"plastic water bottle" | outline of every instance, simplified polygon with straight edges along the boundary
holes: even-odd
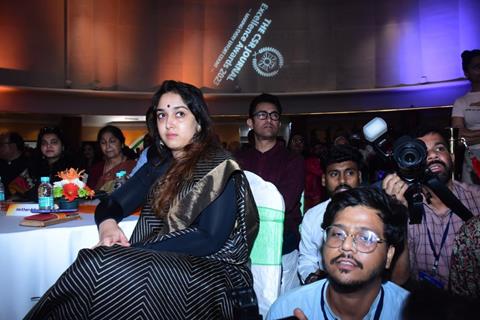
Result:
[[[116,172],[116,176],[114,184],[114,190],[115,190],[121,187],[126,181],[126,171],[122,171],[124,170]]]
[[[50,178],[48,177],[41,177],[41,182],[38,188],[38,201],[39,209],[42,210],[50,210],[54,209],[53,190],[52,186],[50,183]]]
[[[0,215],[6,215],[7,207],[6,199],[5,194],[5,189],[4,185],[1,180],[1,176],[0,178]]]

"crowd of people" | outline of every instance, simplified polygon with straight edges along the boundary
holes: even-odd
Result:
[[[285,213],[282,248],[280,296],[272,305],[266,319],[446,319],[469,318],[477,312],[480,292],[480,186],[475,184],[475,155],[480,124],[475,107],[480,111],[480,50],[462,53],[464,72],[472,84],[472,91],[455,103],[451,123],[466,135],[469,146],[464,182],[453,180],[454,160],[443,130],[423,126],[411,137],[424,155],[421,171],[415,171],[413,178],[389,163],[370,161],[375,152],[361,143],[356,135],[340,132],[329,144],[312,140],[309,148],[304,136],[293,133],[287,144],[279,138],[283,106],[277,96],[265,93],[258,95],[251,101],[246,122],[250,130],[248,147],[230,146],[233,152],[228,152],[215,137],[207,106],[200,89],[188,84],[169,80],[164,82],[154,95],[146,117],[151,144],[136,164],[124,151],[125,138],[118,128],[109,126],[100,129],[97,139],[102,151],[102,157],[92,156],[92,144],[82,147],[88,156],[82,162],[89,174],[89,183],[95,189],[111,192],[112,173],[120,169],[136,172],[123,186],[102,199],[95,212],[100,241],[94,249],[81,249],[77,259],[31,310],[25,319],[258,319],[258,313],[250,313],[256,299],[252,291],[254,279],[249,267],[249,256],[259,228],[258,211],[244,171],[249,171],[274,184],[284,199]],[[24,153],[21,138],[17,134],[1,135],[2,177],[9,187],[11,196],[26,196],[40,175],[51,175],[65,166],[72,166],[59,129],[45,128],[39,132],[37,153],[41,160],[32,168]],[[136,229],[128,240],[117,223],[140,207],[142,211]],[[24,178],[28,190],[10,186],[19,176]],[[383,175],[371,174],[373,168]]]
[[[23,137],[17,132],[8,131],[0,134],[0,172],[1,180],[5,187],[6,199],[13,201],[36,201],[38,187],[41,177],[49,177],[51,183],[60,180],[56,173],[71,168],[84,170],[87,184],[91,189],[101,192],[111,193],[113,189],[113,182],[117,171],[124,170],[129,174],[135,165],[138,155],[125,145],[125,138],[120,128],[108,125],[100,129],[96,142],[83,142],[80,149],[75,153],[69,146],[60,127],[44,127],[39,130],[36,142],[36,148],[32,149],[26,146]]]

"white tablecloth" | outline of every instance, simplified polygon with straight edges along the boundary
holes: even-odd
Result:
[[[37,228],[18,226],[23,217],[11,216],[0,216],[0,320],[9,320],[22,319],[35,303],[50,287],[75,259],[79,250],[83,248],[90,248],[98,242],[98,234],[93,214],[81,214],[82,219],[42,228]],[[127,237],[130,237],[138,217],[132,216],[123,220],[120,224]]]

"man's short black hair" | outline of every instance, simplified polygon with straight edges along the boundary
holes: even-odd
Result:
[[[256,106],[260,103],[270,103],[274,105],[277,109],[278,112],[281,116],[282,112],[282,107],[280,101],[277,96],[272,95],[267,93],[263,93],[257,96],[251,101],[249,109],[249,118],[253,118],[254,112],[255,114]]]
[[[362,155],[357,148],[350,145],[333,145],[328,151],[324,163],[323,162],[324,168],[324,172],[326,172],[327,167],[332,164],[347,161],[352,161],[357,164],[358,169],[361,169],[363,163],[363,159]]]
[[[16,132],[9,132],[8,135],[9,142],[16,145],[16,146],[19,151],[23,151],[25,147],[24,140],[21,135]]]
[[[480,50],[478,49],[475,49],[471,50],[467,50],[463,51],[461,55],[462,61],[462,68],[464,72],[467,72],[468,70],[469,65],[473,59],[474,58],[478,56],[480,56]]]
[[[398,201],[387,195],[384,191],[369,187],[360,187],[337,193],[332,196],[331,201],[328,205],[325,212],[322,228],[325,229],[333,224],[337,213],[348,207],[359,206],[364,206],[376,210],[378,215],[384,223],[384,235],[378,235],[381,237],[385,237],[387,244],[394,246],[396,255],[401,253],[403,249],[406,232],[406,228],[408,216],[407,208]]]

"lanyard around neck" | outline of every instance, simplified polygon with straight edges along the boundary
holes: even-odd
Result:
[[[426,225],[428,238],[430,247],[435,258],[434,263],[432,270],[433,275],[436,275],[440,257],[441,251],[446,241],[446,239],[448,235],[449,228],[452,216],[452,213],[449,214],[449,219],[447,225],[444,230],[440,246],[438,253],[436,252],[435,248],[428,225],[429,224]]]
[[[382,285],[381,288],[380,298],[375,311],[373,320],[379,320],[383,308],[384,298],[384,290]],[[325,293],[327,281],[326,280],[322,287],[321,298],[321,308],[323,315],[324,319],[327,320],[329,319],[325,310]],[[336,318],[333,319],[337,320]]]

